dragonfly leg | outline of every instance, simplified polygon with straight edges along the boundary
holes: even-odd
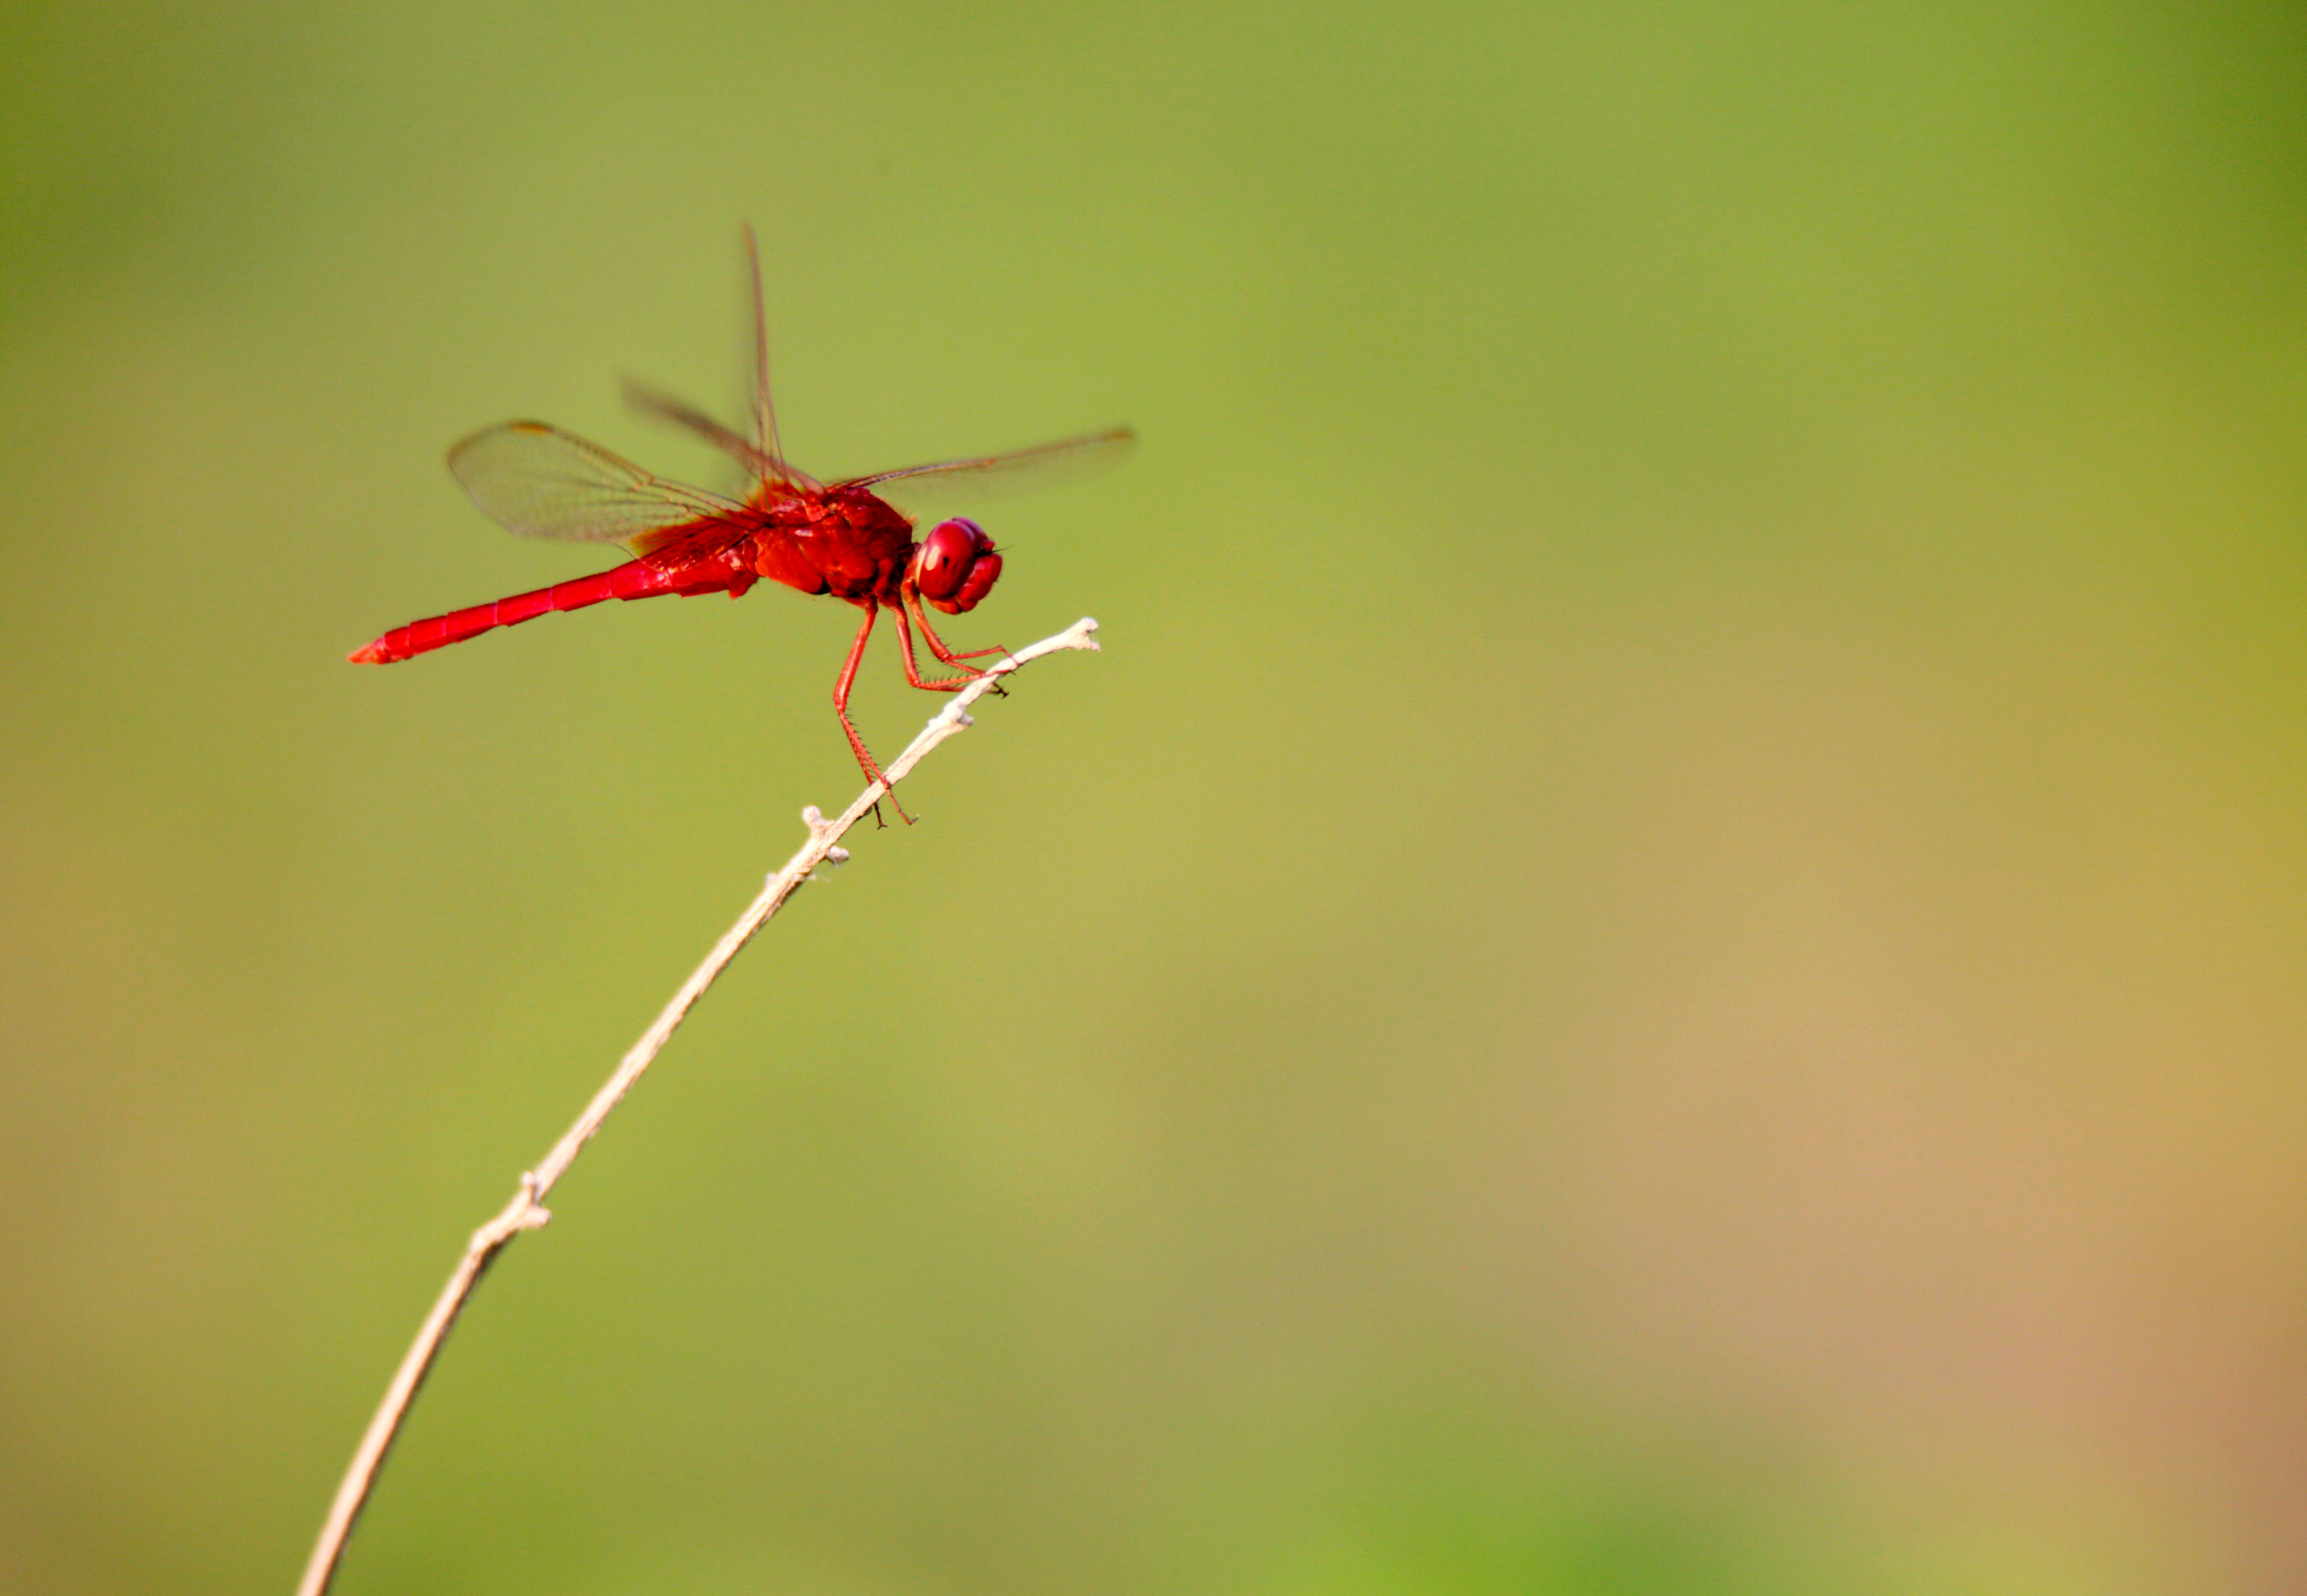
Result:
[[[836,686],[833,697],[836,712],[853,752],[869,781],[887,785],[888,779],[854,726],[848,714],[848,701],[863,655],[878,615],[878,605],[870,598],[859,602],[865,614]],[[891,793],[888,795],[901,818],[909,825],[913,821]],[[879,804],[875,808],[878,820]]]
[[[969,659],[997,654],[1007,655],[1007,649],[998,647],[959,655],[950,651],[934,631],[917,590],[907,588],[900,590],[900,624],[903,628],[905,614],[918,622],[931,651],[942,662],[965,674],[956,686],[983,678],[987,673],[963,663]],[[913,672],[910,632],[905,632],[908,676],[914,685],[946,691],[956,689],[922,682]],[[991,688],[996,696],[1007,698],[1006,689],[998,682]]]
[[[902,657],[905,672],[909,683],[918,689],[935,691],[958,691],[984,673],[973,671],[959,677],[937,680],[925,679],[921,674],[914,650],[912,630],[907,619],[908,606],[902,604],[892,613],[902,640]]]
[[[1008,650],[1000,646],[964,653],[956,653],[948,648],[936,632],[916,592],[909,590],[904,595],[905,605],[920,625],[924,639],[933,655],[942,663],[962,669],[970,669],[961,663],[968,659],[1008,654]],[[984,673],[973,671],[973,676]]]

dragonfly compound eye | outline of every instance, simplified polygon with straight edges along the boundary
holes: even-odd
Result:
[[[923,539],[913,567],[915,584],[924,599],[934,608],[945,614],[960,614],[974,607],[992,587],[1000,571],[1001,562],[989,536],[975,522],[957,519],[940,523]]]

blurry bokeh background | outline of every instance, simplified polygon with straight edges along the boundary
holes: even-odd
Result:
[[[859,783],[827,703],[852,615],[778,589],[556,616],[387,671],[342,662],[384,627],[590,570],[589,551],[517,543],[475,513],[440,466],[450,440],[499,418],[543,416],[675,475],[714,479],[705,452],[619,409],[621,371],[721,404],[733,391],[737,224],[760,227],[787,446],[828,476],[1135,423],[1145,444],[1119,475],[986,509],[1009,572],[956,640],[1023,642],[1094,614],[1107,651],[1039,665],[906,789],[922,825],[853,836],[857,861],[756,942],[480,1293],[383,1479],[341,1591],[905,1596],[2264,1593],[2307,1588],[2307,32],[2294,6],[2015,4],[1033,6],[19,4],[0,14],[0,1587],[34,1593],[286,1591],[381,1387],[452,1259],[776,862]],[[880,643],[858,699],[868,736],[894,751],[931,710]]]

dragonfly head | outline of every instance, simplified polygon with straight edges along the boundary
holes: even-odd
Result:
[[[965,613],[981,602],[999,577],[1002,562],[990,536],[973,521],[956,519],[939,523],[915,546],[908,571],[908,579],[931,607],[948,614]]]

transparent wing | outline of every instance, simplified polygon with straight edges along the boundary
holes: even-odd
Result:
[[[751,485],[767,483],[803,493],[823,485],[784,459],[770,392],[768,343],[759,249],[750,226],[741,228],[742,285],[748,336],[744,350],[750,437],[738,433],[688,402],[628,378],[622,387],[629,406],[696,433],[738,461],[752,478]]]
[[[752,444],[763,454],[782,463],[783,458],[770,391],[768,340],[758,245],[751,227],[748,223],[741,227],[742,251],[750,304]]]
[[[623,543],[699,522],[725,525],[731,539],[746,533],[742,505],[716,494],[656,477],[605,450],[539,421],[517,421],[485,429],[459,442],[448,453],[449,468],[482,511],[519,536],[574,541]]]
[[[867,488],[878,495],[905,505],[926,505],[1050,485],[1108,469],[1126,459],[1137,442],[1134,431],[1125,426],[1016,451],[913,467],[851,479],[836,486]]]
[[[739,462],[756,483],[766,482],[799,492],[816,489],[821,485],[689,403],[629,378],[622,384],[623,398],[630,408],[693,432]]]

